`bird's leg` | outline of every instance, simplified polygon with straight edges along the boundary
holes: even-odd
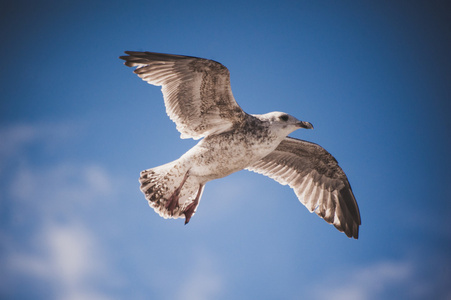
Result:
[[[198,192],[195,199],[189,204],[183,212],[185,215],[185,226],[190,220],[192,215],[194,214],[195,210],[199,203],[199,200],[201,196],[204,185],[200,183],[199,187]]]
[[[179,205],[179,195],[181,190],[189,175],[189,170],[184,176],[184,177],[181,183],[177,189],[176,187],[176,189],[165,204],[165,206],[171,214],[172,215],[174,211]]]

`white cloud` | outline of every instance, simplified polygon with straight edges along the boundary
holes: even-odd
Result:
[[[59,123],[51,124],[47,123],[25,124],[26,123],[12,125],[0,128],[0,140],[2,144],[0,148],[0,167],[3,167],[4,163],[13,157],[17,158],[21,156],[26,147],[35,142],[44,143],[47,147],[52,146],[58,147],[62,142],[73,136],[75,132],[79,132],[81,127],[65,122],[67,123]]]
[[[412,262],[404,262],[383,261],[372,265],[356,269],[347,276],[343,276],[331,277],[326,283],[316,287],[313,293],[315,299],[356,300],[361,300],[380,299],[385,291],[391,288],[408,283],[413,278],[415,270]]]
[[[16,170],[9,187],[9,196],[17,201],[17,205],[21,205],[29,208],[29,211],[39,218],[51,218],[63,214],[67,216],[83,212],[88,210],[94,206],[98,206],[102,204],[113,195],[113,179],[103,167],[93,164],[83,164],[62,163],[52,166],[38,167],[25,167],[23,166]]]
[[[194,300],[206,300],[218,298],[224,288],[224,281],[221,275],[221,270],[219,270],[216,259],[210,252],[203,248],[196,250],[191,260],[193,263],[191,273],[187,274],[186,279],[182,284],[175,299]]]
[[[0,283],[0,294],[5,293],[14,296],[23,285],[23,280],[50,285],[54,299],[113,299],[108,292],[124,284],[109,262],[108,249],[105,243],[105,237],[99,235],[99,226],[89,228],[90,220],[98,220],[98,215],[106,201],[114,201],[114,189],[118,183],[105,168],[95,163],[77,163],[66,160],[43,165],[38,165],[29,160],[27,149],[32,144],[49,153],[61,151],[59,143],[72,134],[69,126],[63,124],[43,125],[18,125],[0,129],[0,138],[2,145],[0,152],[0,174],[5,180],[0,195],[5,197],[2,201],[8,209],[8,226],[0,229],[0,244],[3,253],[0,259],[2,277],[6,278],[6,283]],[[44,295],[33,295],[34,298],[42,298]]]
[[[93,198],[111,193],[112,186],[108,172],[98,165],[92,164],[83,164],[62,163],[50,166],[46,166],[42,168],[27,167],[23,167],[17,171],[16,177],[11,186],[11,192],[12,196],[17,197],[23,201],[32,197],[49,199],[62,197],[72,199],[75,197],[80,199],[89,198]]]
[[[331,272],[328,277],[324,278],[321,284],[317,284],[306,298],[313,299],[364,300],[393,299],[448,299],[451,294],[449,284],[449,260],[448,255],[438,254],[434,256],[414,255],[409,255],[401,260],[393,261],[382,261],[376,262],[370,265],[362,266],[349,271],[341,270],[335,272]]]
[[[113,299],[108,295],[103,293],[108,287],[99,292],[99,287],[106,282],[116,284],[120,281],[114,271],[109,266],[107,252],[102,246],[102,237],[96,237],[96,233],[88,228],[84,223],[91,210],[95,214],[107,199],[111,201],[110,197],[113,187],[106,171],[98,165],[84,165],[62,164],[39,169],[31,168],[23,168],[17,172],[16,177],[12,182],[9,194],[15,199],[12,208],[12,219],[16,220],[17,227],[28,228],[28,233],[18,238],[7,233],[2,233],[10,236],[2,242],[7,250],[3,258],[6,262],[8,275],[17,278],[27,277],[34,278],[38,282],[43,280],[51,284],[52,288],[55,292],[54,299]],[[8,289],[17,288],[17,282],[13,283],[13,287],[1,287]]]
[[[37,146],[38,151],[42,150],[48,154],[63,153],[68,141],[73,139],[79,133],[83,126],[66,123],[45,124],[41,123],[12,125],[8,127],[0,128],[0,140],[3,144],[0,148],[0,175],[5,179],[2,183],[7,185],[2,191],[8,193],[6,196],[20,202],[21,205],[29,206],[36,210],[34,214],[44,213],[48,216],[53,214],[57,211],[61,212],[69,211],[72,204],[78,208],[97,202],[113,194],[112,189],[118,182],[113,182],[114,178],[106,169],[96,163],[80,163],[72,162],[66,158],[62,161],[38,165],[32,161],[33,156],[30,150],[36,151],[30,146]],[[2,170],[2,166],[7,168]]]
[[[108,281],[117,284],[119,280],[109,268],[105,253],[97,242],[94,234],[81,224],[77,223],[60,224],[56,223],[47,223],[35,235],[30,251],[23,251],[10,253],[7,265],[9,270],[52,283],[55,292],[54,299],[113,299],[110,295],[98,292],[96,288],[96,278],[108,278]]]

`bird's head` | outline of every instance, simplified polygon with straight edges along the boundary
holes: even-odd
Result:
[[[294,131],[301,128],[309,129],[313,129],[313,125],[309,122],[301,121],[294,117],[286,113],[280,112],[271,112],[266,114],[260,115],[253,115],[256,117],[265,122],[268,122],[271,129],[270,131],[283,133],[285,136]]]

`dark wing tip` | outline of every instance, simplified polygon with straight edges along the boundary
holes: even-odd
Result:
[[[160,53],[145,51],[144,52],[140,51],[123,51],[128,56],[121,56],[118,58],[125,60],[125,65],[131,67],[139,65],[144,65],[148,64],[153,61],[166,62],[172,61],[189,60],[193,60],[201,61],[204,63],[208,64],[212,63],[223,68],[226,70],[228,69],[220,63],[216,61],[209,59],[202,58],[193,56],[172,54]]]
[[[123,56],[119,56],[119,59],[121,59],[125,61],[124,64],[125,65],[132,68],[133,64],[130,60],[131,60],[131,53],[132,55],[131,51],[125,51],[126,54],[130,54],[126,56],[125,55]]]
[[[172,61],[175,59],[185,59],[191,57],[185,56],[175,55],[169,54],[149,52],[147,51],[143,52],[139,51],[123,51],[126,55],[118,57],[126,62],[123,64],[129,67],[134,67],[140,65],[146,65],[154,61],[159,61],[163,62],[168,61]]]
[[[349,184],[346,178],[344,178],[346,185],[340,189],[334,201],[336,203],[333,205],[329,203],[328,208],[322,207],[321,209],[315,210],[316,214],[321,217],[327,222],[332,225],[338,230],[346,234],[349,238],[353,238],[358,239],[359,235],[359,227],[361,224],[361,220],[359,208],[351,189]],[[327,215],[325,209],[333,209],[334,213]]]
[[[347,237],[357,239],[359,238],[359,225],[355,223],[351,224],[341,225],[337,225],[333,224],[335,228],[341,232],[345,233]]]
[[[361,224],[361,220],[359,208],[351,189],[348,183],[346,187],[341,190],[340,195],[343,201],[340,201],[340,205],[343,212],[343,222],[339,230],[344,232],[349,238],[353,238],[358,239],[359,233],[359,227]]]

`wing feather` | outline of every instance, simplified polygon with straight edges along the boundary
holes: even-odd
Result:
[[[310,212],[314,212],[328,223],[332,224],[339,230],[343,232],[349,237],[357,238],[361,221],[359,209],[346,175],[342,170],[333,156],[320,146],[309,142],[287,137],[281,143],[274,151],[259,161],[248,167],[247,169],[267,176],[282,184],[288,184],[294,191],[298,198],[307,208]]]
[[[134,72],[145,81],[152,85],[161,86],[167,114],[176,124],[177,129],[181,132],[181,137],[197,139],[213,133],[220,133],[228,130],[236,123],[242,121],[246,114],[235,101],[230,86],[230,77],[228,69],[221,64],[215,61],[195,57],[145,52],[126,51],[127,56],[121,56],[127,66],[136,68]]]

